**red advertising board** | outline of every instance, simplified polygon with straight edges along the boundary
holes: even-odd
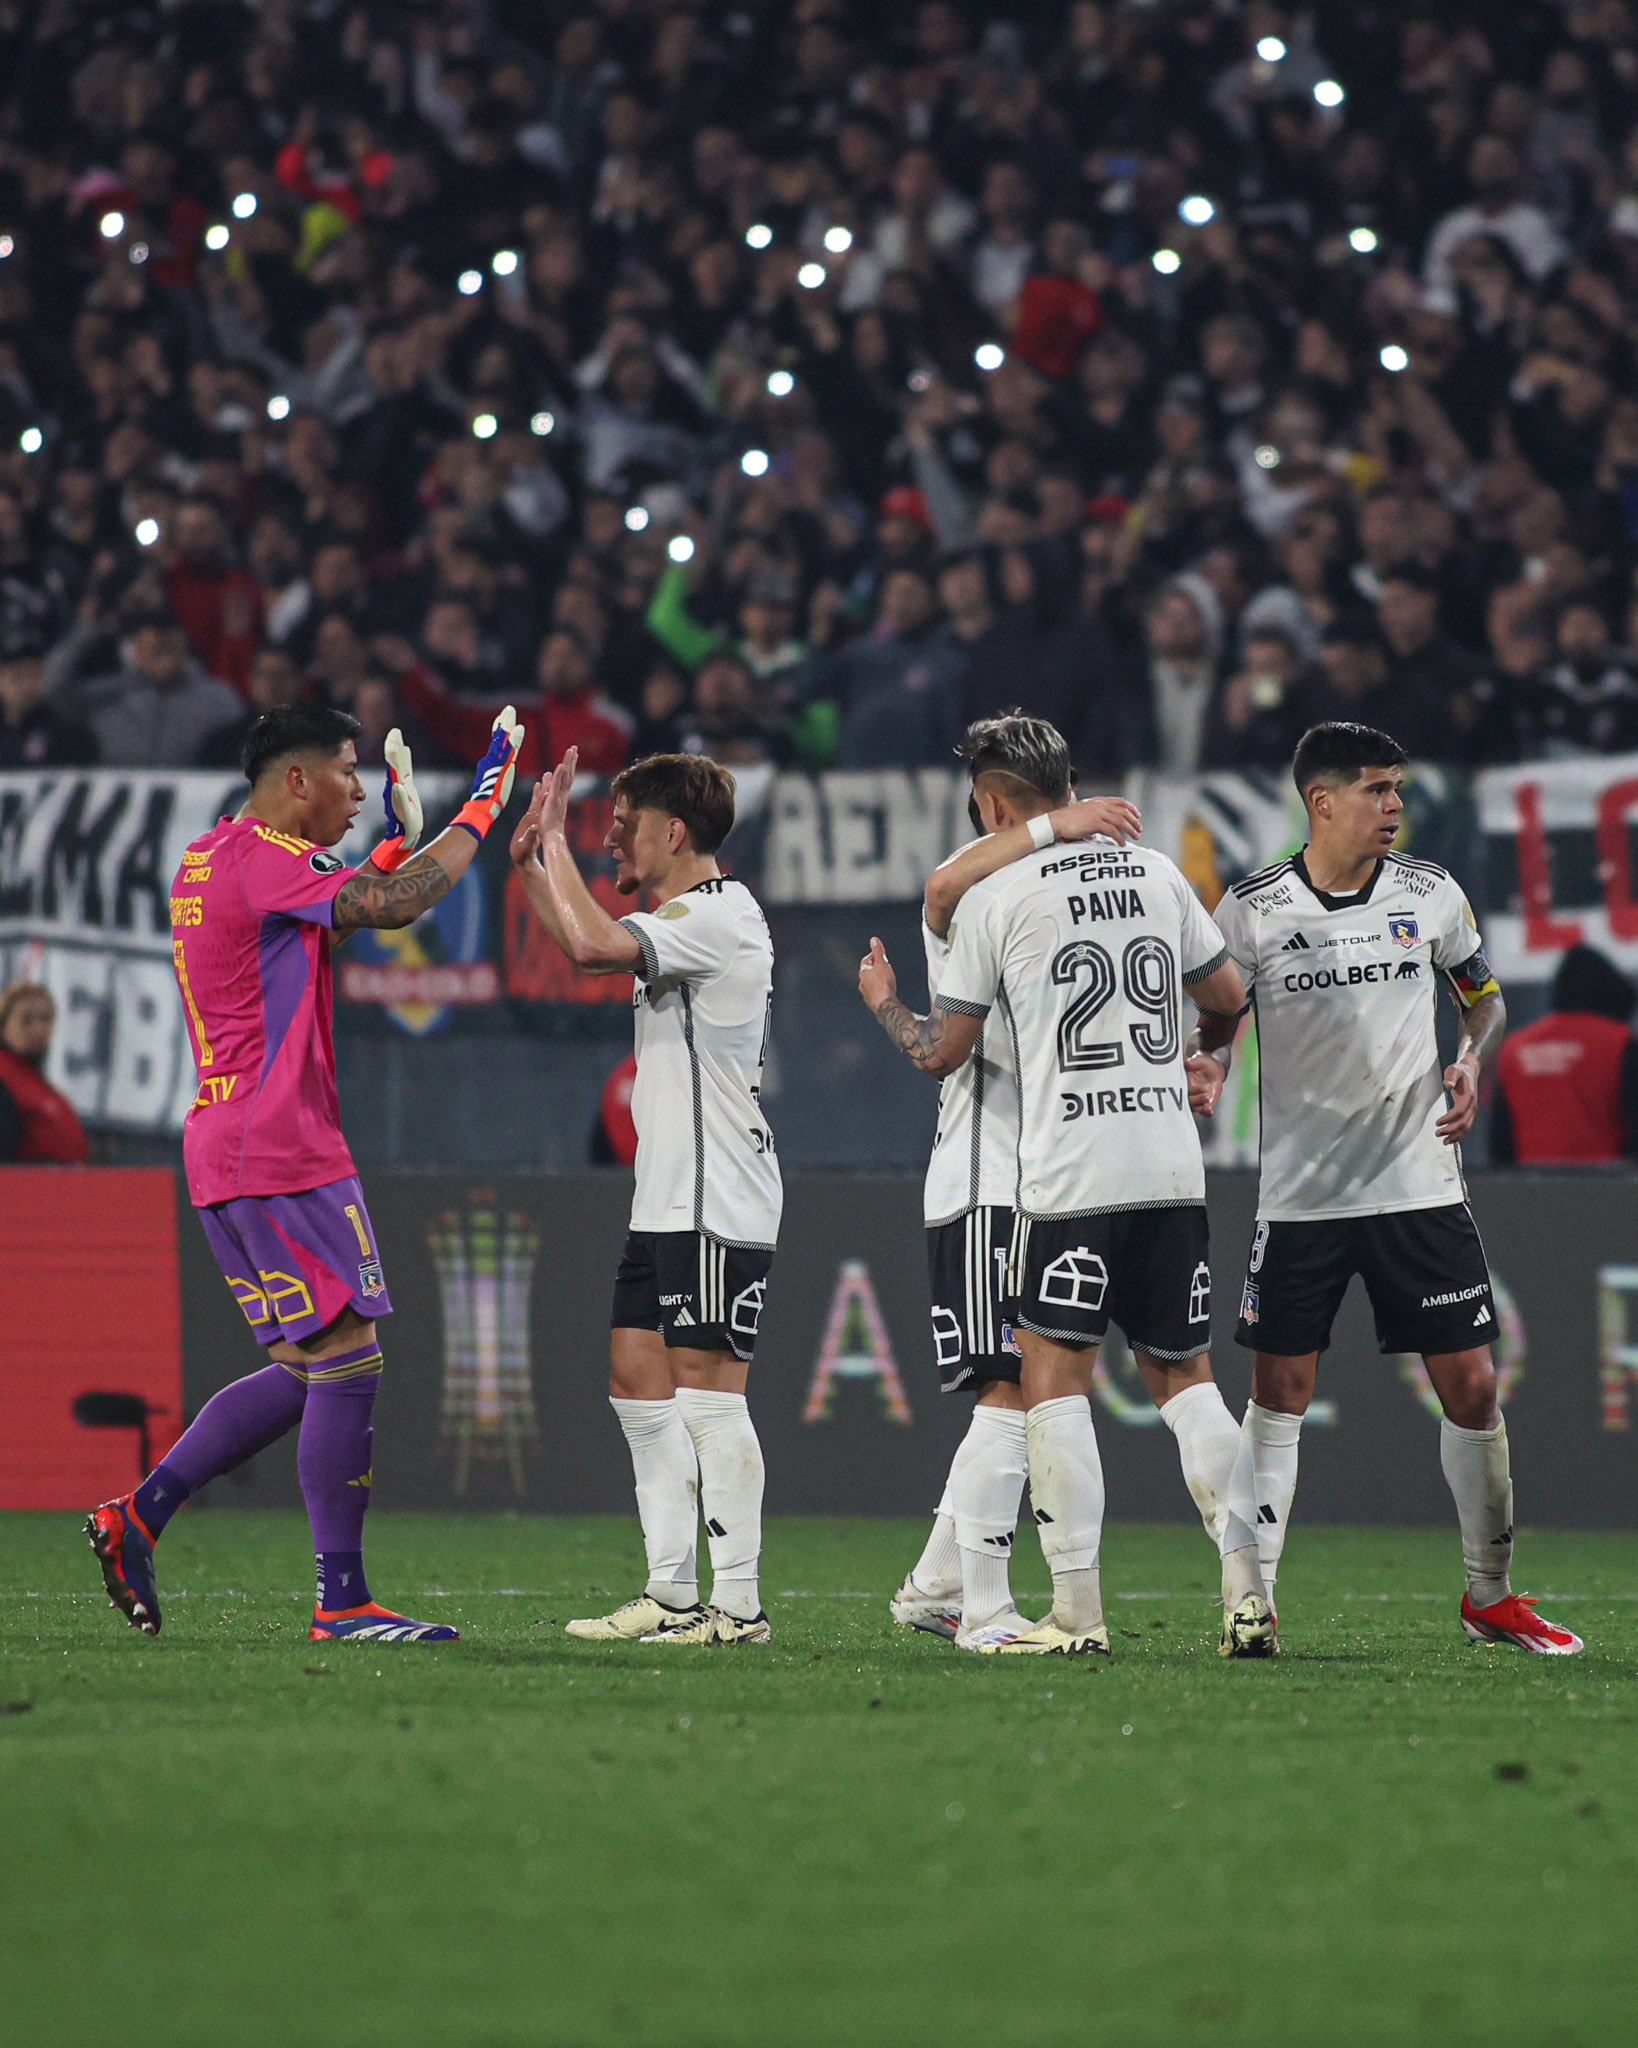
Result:
[[[145,1427],[154,1458],[172,1442],[183,1424],[182,1357],[175,1183],[168,1169],[0,1168],[0,1509],[84,1510],[133,1486],[140,1475]]]

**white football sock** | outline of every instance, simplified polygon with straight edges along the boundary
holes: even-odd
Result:
[[[1297,1482],[1299,1442],[1304,1416],[1267,1409],[1252,1401],[1247,1406],[1242,1433],[1251,1453],[1254,1522],[1262,1579],[1272,1605]]]
[[[1083,1396],[1064,1396],[1038,1404],[1029,1411],[1026,1422],[1030,1487],[1043,1550],[1053,1576],[1055,1618],[1062,1627],[1080,1632],[1101,1624],[1103,1618],[1098,1566],[1106,1491],[1089,1400]]]
[[[1489,1606],[1509,1595],[1513,1536],[1513,1493],[1505,1421],[1488,1431],[1461,1429],[1446,1417],[1441,1419],[1441,1466],[1457,1506],[1470,1601],[1475,1607]]]
[[[698,1466],[692,1441],[674,1400],[641,1400],[611,1397],[610,1403],[626,1437],[634,1468],[637,1505],[648,1560],[647,1594],[668,1606],[681,1609],[697,1603]]]
[[[1222,1550],[1231,1478],[1241,1446],[1241,1436],[1215,1382],[1209,1381],[1184,1388],[1161,1405],[1159,1414],[1176,1439],[1184,1480],[1216,1549]]]
[[[955,1455],[925,1548],[910,1574],[911,1582],[920,1593],[936,1597],[954,1596],[960,1587],[960,1555],[956,1537],[952,1499],[952,1484],[956,1463],[960,1460],[966,1441],[965,1437]]]
[[[952,1465],[949,1488],[959,1553],[964,1628],[977,1628],[1012,1607],[1009,1564],[1028,1465],[1025,1419],[1022,1411],[979,1405]]]
[[[680,1387],[674,1398],[698,1457],[701,1508],[704,1513],[713,1572],[712,1604],[728,1615],[749,1620],[761,1612],[758,1578],[765,1471],[760,1444],[743,1394]]]

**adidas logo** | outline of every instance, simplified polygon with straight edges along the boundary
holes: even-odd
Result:
[[[1488,1306],[1482,1303],[1474,1319],[1474,1327],[1479,1327],[1488,1324],[1492,1319],[1491,1311]]]
[[[1297,932],[1281,946],[1280,951],[1293,951],[1310,950],[1309,943],[1301,932]]]
[[[1266,1525],[1277,1525],[1278,1517],[1271,1505],[1263,1504],[1259,1506],[1257,1518],[1259,1524]]]
[[[679,1309],[674,1319],[674,1328],[695,1327],[695,1320],[687,1308],[683,1307]]]

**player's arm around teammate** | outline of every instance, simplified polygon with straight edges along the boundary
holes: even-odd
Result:
[[[569,959],[585,973],[636,976],[637,1077],[631,1103],[640,1141],[631,1229],[617,1275],[611,1319],[611,1401],[631,1451],[649,1572],[644,1593],[609,1616],[569,1623],[569,1634],[601,1640],[658,1640],[708,1646],[770,1640],[758,1588],[764,1462],[746,1402],[747,1378],[778,1229],[779,1173],[759,1094],[771,1000],[772,950],[764,918],[743,885],[723,875],[714,856],[733,821],[733,779],[715,763],[698,757],[652,756],[618,775],[607,839],[621,894],[650,890],[658,907],[617,920],[591,895],[567,841],[568,806],[578,762],[573,749],[537,789],[511,844],[514,866],[532,910]],[[710,1605],[700,1603],[696,1554],[699,1511],[705,1512],[714,1579]]]

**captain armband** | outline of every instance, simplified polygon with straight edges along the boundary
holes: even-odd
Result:
[[[1470,1008],[1485,997],[1500,994],[1500,989],[1485,950],[1481,947],[1460,965],[1448,971],[1447,977],[1459,1001],[1464,1008]]]

